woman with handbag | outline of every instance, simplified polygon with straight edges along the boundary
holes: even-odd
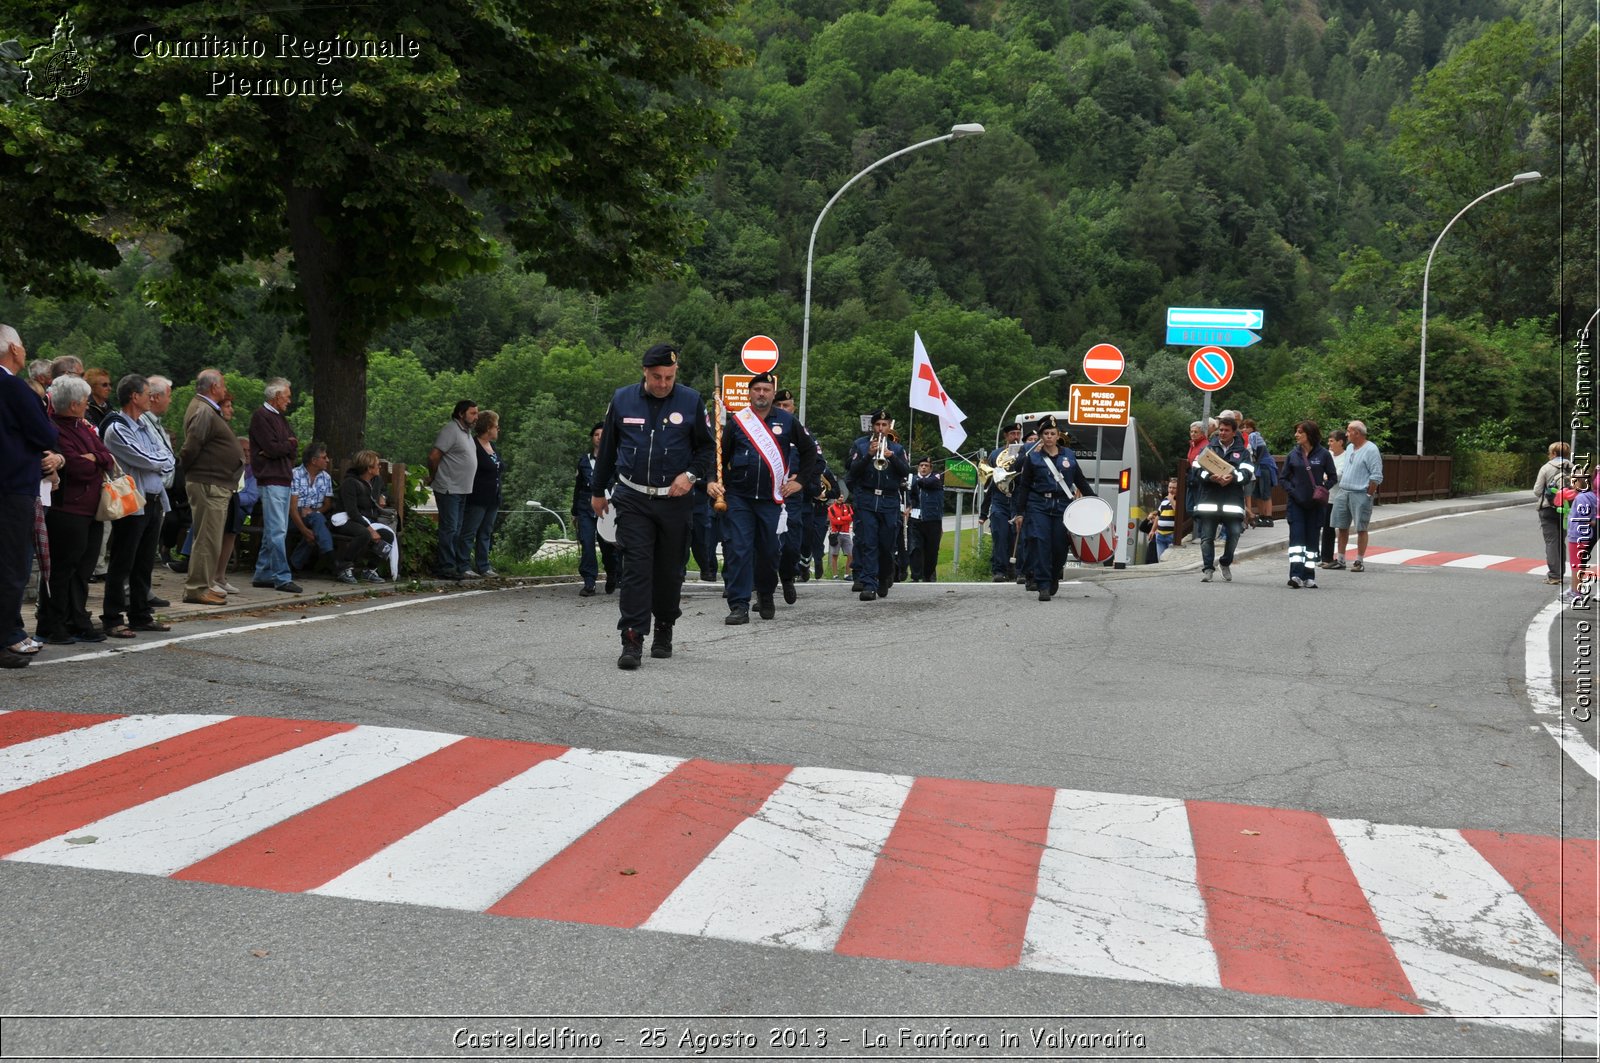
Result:
[[[48,392],[52,422],[57,429],[65,462],[60,471],[60,486],[54,492],[45,518],[51,558],[50,594],[42,599],[38,619],[37,637],[45,643],[102,642],[106,636],[95,628],[87,609],[88,585],[99,553],[103,527],[97,516],[103,484],[115,468],[114,458],[85,419],[91,393],[90,385],[77,376],[58,376]]]
[[[1288,502],[1290,572],[1288,586],[1293,589],[1318,587],[1315,578],[1323,510],[1330,490],[1339,480],[1332,455],[1322,445],[1320,428],[1314,420],[1303,420],[1295,428],[1295,445],[1288,454],[1282,483]]]

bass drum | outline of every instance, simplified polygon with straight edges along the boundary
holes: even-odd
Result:
[[[614,505],[608,504],[597,520],[596,529],[599,538],[609,543],[616,543],[617,512]]]
[[[1072,539],[1075,552],[1082,563],[1099,563],[1111,559],[1115,550],[1116,538],[1113,533],[1114,515],[1111,506],[1098,496],[1084,496],[1072,502],[1063,513],[1063,521]]]

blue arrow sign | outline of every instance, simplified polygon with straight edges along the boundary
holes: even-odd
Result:
[[[1210,327],[1258,329],[1264,325],[1264,311],[1259,309],[1202,308],[1170,307],[1167,311],[1166,323],[1169,328],[1180,327]]]
[[[1242,328],[1173,327],[1169,326],[1166,332],[1166,341],[1167,345],[1194,346],[1248,347],[1260,341],[1260,335]]]

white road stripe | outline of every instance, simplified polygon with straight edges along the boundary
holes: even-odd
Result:
[[[1078,975],[1217,987],[1221,986],[1215,953],[1206,934],[1207,912],[1197,884],[1196,861],[1185,802],[1173,799],[1058,790],[1052,812],[1048,842],[1039,867],[1038,894],[1029,919],[1020,967]]]
[[[1471,556],[1446,562],[1439,567],[1453,567],[1473,569],[1485,569],[1494,564],[1517,559],[1508,555],[1476,554]]]
[[[1541,724],[1575,763],[1592,777],[1600,780],[1600,754],[1568,716],[1561,697],[1554,683],[1550,631],[1565,607],[1559,600],[1549,604],[1536,615],[1525,636],[1525,687],[1534,711],[1539,715]],[[1593,700],[1595,687],[1591,686],[1588,694]]]
[[[913,781],[911,777],[818,768],[797,767],[755,815],[735,828],[643,925],[648,929],[814,950],[832,950],[894,824]]]
[[[1556,936],[1482,856],[1455,831],[1372,824],[1361,820],[1328,820],[1382,928],[1422,1004],[1431,1011],[1474,1018],[1505,1027],[1543,1033],[1560,1033],[1563,1012],[1592,1016],[1600,1005],[1591,975],[1569,956]]]
[[[1395,549],[1370,554],[1365,557],[1365,563],[1370,564],[1400,564],[1411,559],[1428,555],[1439,551],[1415,549]]]
[[[456,592],[434,596],[414,598],[372,606],[283,620],[236,626],[161,639],[132,641],[120,646],[62,657],[34,661],[33,667],[102,659],[130,653],[145,652],[179,644],[283,627],[303,625],[387,610],[443,601],[457,600],[467,597],[497,592],[487,590]],[[262,603],[263,608],[270,607],[270,603]]]
[[[73,838],[96,837],[92,844],[69,844],[63,835],[13,853],[12,860],[160,875],[168,875],[275,824],[460,739],[454,735],[381,727],[359,727],[306,744],[115,814],[69,832]]]
[[[648,754],[571,749],[560,757],[543,762],[454,809],[311,892],[324,895],[472,910],[484,910],[616,809],[672,771],[682,759]]]
[[[232,718],[227,715],[163,715],[137,714],[23,742],[0,750],[0,792],[11,791],[124,753]]]

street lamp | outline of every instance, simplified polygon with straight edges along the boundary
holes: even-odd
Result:
[[[1006,407],[997,426],[995,445],[998,447],[1009,410],[1021,396],[1025,392],[1038,384],[1050,379],[1069,375],[1068,369],[1054,369],[1042,377],[1027,385],[1016,394]]]
[[[894,159],[928,146],[963,137],[982,135],[986,129],[976,122],[953,125],[949,133],[908,146],[880,159],[860,171],[836,191],[823,207],[813,227],[808,247],[804,301],[801,374],[797,414],[801,423],[805,422],[808,374],[809,328],[813,262],[815,243],[820,226],[828,210],[848,188],[874,169]]]
[[[1423,454],[1424,412],[1429,275],[1434,254],[1450,227],[1474,206],[1486,199],[1510,188],[1540,180],[1543,176],[1536,170],[1515,175],[1510,182],[1497,187],[1473,200],[1460,210],[1442,230],[1430,250],[1425,269],[1422,299],[1421,334],[1421,352],[1419,370],[1418,420],[1416,438],[1416,452],[1419,457]]]
[[[539,502],[532,500],[527,500],[524,504],[528,507],[532,507],[549,513],[557,519],[559,524],[562,529],[562,539],[565,540],[569,539],[568,531],[563,518],[557,511],[544,506]]]

